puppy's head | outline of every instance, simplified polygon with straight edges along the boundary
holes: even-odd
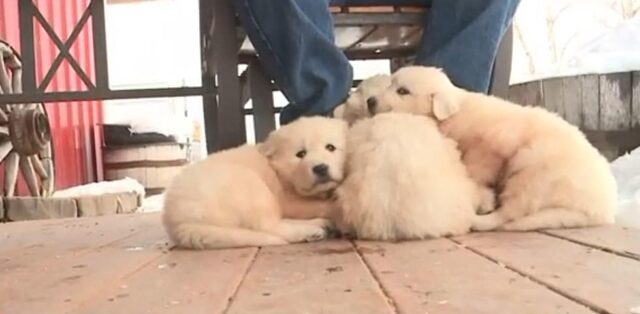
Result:
[[[378,105],[374,113],[379,113],[392,111],[403,112],[426,115],[440,120],[444,120],[456,113],[460,108],[462,97],[465,91],[456,87],[452,83],[441,69],[431,67],[415,66],[409,66],[401,69],[394,73],[392,77],[390,86],[382,93],[378,96],[376,101]]]
[[[271,133],[265,142],[258,146],[261,153],[269,159],[271,164],[282,180],[290,184],[298,194],[311,197],[316,196],[323,196],[337,187],[344,177],[345,147],[348,127],[345,121],[320,117],[303,117]]]
[[[377,96],[379,95],[387,89],[391,83],[391,75],[379,74],[364,80],[356,89],[353,93],[351,93],[345,102],[337,107],[334,111],[334,117],[346,120],[350,124],[360,119],[373,116],[375,114],[377,105]]]

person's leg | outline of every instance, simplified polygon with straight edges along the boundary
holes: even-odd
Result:
[[[416,56],[416,64],[434,66],[443,68],[455,84],[463,88],[474,91],[487,93],[490,83],[494,61],[500,41],[511,22],[518,4],[520,0],[432,0],[431,7],[426,16],[425,28],[422,45]]]
[[[328,113],[348,95],[352,82],[352,69],[346,57],[334,43],[333,24],[329,8],[329,0],[283,0],[275,2],[264,0],[234,0],[235,6],[244,27],[265,69],[272,77],[290,103],[283,111],[280,118],[282,125],[304,115],[318,115]]]

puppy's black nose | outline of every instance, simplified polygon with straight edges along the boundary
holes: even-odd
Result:
[[[377,99],[374,97],[370,97],[366,100],[367,106],[367,108],[370,114],[375,114],[375,112],[377,105]]]
[[[315,166],[312,168],[312,172],[317,176],[322,178],[327,177],[328,177],[329,173],[329,167],[328,165],[323,163]]]

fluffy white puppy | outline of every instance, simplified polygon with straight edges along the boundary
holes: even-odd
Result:
[[[347,146],[347,177],[337,191],[344,222],[358,238],[380,240],[418,239],[468,233],[476,210],[482,204],[491,207],[493,202],[493,193],[487,189],[481,189],[468,175],[454,141],[446,138],[439,132],[435,122],[427,117],[400,113],[387,113],[356,122],[349,131]]]
[[[277,245],[300,242],[320,240],[327,236],[327,229],[331,224],[325,217],[331,216],[334,204],[330,199],[332,192],[343,179],[347,125],[343,120],[315,117],[302,118],[271,133],[265,143],[254,146],[247,145],[213,154],[204,160],[187,167],[175,178],[166,191],[163,218],[165,227],[171,239],[180,247],[195,249]]]
[[[351,124],[357,120],[367,117],[371,117],[375,114],[376,100],[374,96],[379,94],[386,90],[391,83],[391,75],[380,74],[371,77],[361,82],[353,93],[351,93],[345,102],[334,109],[334,117],[346,120]]]
[[[587,140],[580,130],[565,121],[560,117],[542,108],[520,106],[498,98],[457,88],[440,69],[415,66],[401,69],[393,75],[391,85],[377,100],[376,112],[400,111],[429,116],[437,119],[441,131],[447,136],[457,141],[463,154],[463,160],[471,176],[483,185],[496,187],[499,193],[498,207],[494,213],[475,218],[473,228],[477,230],[530,230],[544,228],[579,227],[613,223],[616,206],[616,184],[607,161]]]

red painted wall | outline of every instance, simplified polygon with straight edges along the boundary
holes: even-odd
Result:
[[[97,101],[82,101],[84,102],[46,103],[46,107],[51,127],[54,147],[56,174],[56,188],[58,189],[102,179],[103,170],[102,165],[101,137],[99,125],[103,120],[102,102]],[[73,0],[65,1],[35,0],[34,3],[53,28],[60,39],[65,42],[90,0]],[[34,38],[36,53],[36,79],[38,84],[45,75],[57,54],[58,50],[38,22],[34,20]],[[20,52],[17,0],[0,0],[0,37],[9,43]],[[91,79],[95,80],[91,27],[91,19],[89,19],[70,51],[77,61]],[[83,83],[65,59],[61,65],[46,91],[60,91],[87,90]],[[19,191],[24,195],[26,190],[22,187]]]

